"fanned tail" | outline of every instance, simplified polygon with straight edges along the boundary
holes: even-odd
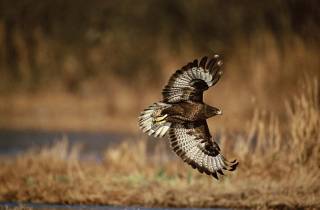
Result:
[[[153,104],[146,109],[142,112],[141,113],[139,117],[139,126],[142,131],[150,136],[158,137],[162,137],[166,134],[169,129],[171,125],[171,123],[166,121],[166,119],[167,115],[163,115],[161,114],[162,110],[163,110],[171,106],[172,105],[161,102],[158,102]]]

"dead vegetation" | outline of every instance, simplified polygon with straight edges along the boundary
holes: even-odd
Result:
[[[301,86],[300,91],[287,101],[286,123],[279,123],[278,116],[257,111],[250,125],[240,135],[231,135],[226,132],[220,138],[221,146],[229,158],[236,157],[240,160],[240,168],[234,173],[230,173],[219,181],[205,175],[200,174],[184,164],[176,157],[172,157],[159,149],[149,154],[147,148],[147,139],[136,141],[128,141],[116,147],[106,150],[102,163],[87,161],[79,161],[80,147],[74,147],[70,148],[67,141],[62,141],[49,148],[35,149],[20,155],[13,159],[2,158],[0,162],[0,201],[24,201],[75,204],[95,204],[176,207],[225,207],[262,209],[267,208],[320,208],[320,187],[319,183],[320,173],[320,130],[319,87],[316,79],[308,79]]]

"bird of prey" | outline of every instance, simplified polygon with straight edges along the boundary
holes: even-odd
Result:
[[[154,137],[162,137],[167,134],[169,138],[171,148],[182,160],[190,165],[201,173],[205,173],[218,179],[218,174],[224,175],[223,170],[227,170],[231,171],[235,170],[239,163],[235,160],[230,162],[220,153],[220,149],[218,145],[213,139],[210,133],[206,120],[211,117],[222,114],[220,109],[208,105],[203,102],[203,92],[217,83],[221,76],[223,71],[221,69],[222,61],[219,55],[215,55],[210,59],[205,56],[198,63],[197,59],[189,63],[178,70],[172,75],[162,92],[163,99],[159,102],[154,103],[143,111],[139,117],[139,126],[143,132]]]

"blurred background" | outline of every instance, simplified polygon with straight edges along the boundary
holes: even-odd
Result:
[[[205,0],[154,0],[150,1],[64,0],[47,1],[33,0],[0,0],[0,209],[3,202],[14,201],[72,204],[100,204],[127,206],[148,206],[257,208],[270,207],[277,209],[319,209],[320,185],[320,79],[320,0],[281,0],[267,1],[245,0],[241,1]],[[223,115],[207,120],[211,132],[228,160],[235,158],[240,162],[239,169],[218,181],[199,173],[186,164],[169,149],[168,141],[153,141],[139,130],[137,121],[141,111],[151,104],[162,99],[161,90],[175,71],[194,59],[220,53],[224,61],[224,74],[220,81],[204,95],[204,102],[223,109]]]
[[[277,1],[260,1],[250,0],[240,1],[181,1],[160,0],[148,1],[138,0],[133,3],[126,0],[120,2],[96,0],[43,1],[27,0],[18,1],[0,0],[0,130],[75,131],[99,131],[129,133],[138,133],[137,118],[141,110],[155,101],[161,100],[161,91],[170,76],[174,71],[196,58],[217,53],[224,57],[224,76],[216,86],[205,94],[205,100],[210,104],[221,108],[224,112],[223,116],[210,122],[214,129],[242,130],[244,123],[252,119],[255,108],[275,113],[281,118],[285,108],[283,98],[299,90],[299,80],[307,75],[319,78],[320,21],[320,4],[318,0],[298,1],[291,0]]]

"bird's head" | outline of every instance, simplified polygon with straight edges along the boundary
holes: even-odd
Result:
[[[222,111],[218,108],[210,106],[206,106],[205,110],[205,114],[207,118],[209,118],[217,115],[221,115],[222,113]]]

